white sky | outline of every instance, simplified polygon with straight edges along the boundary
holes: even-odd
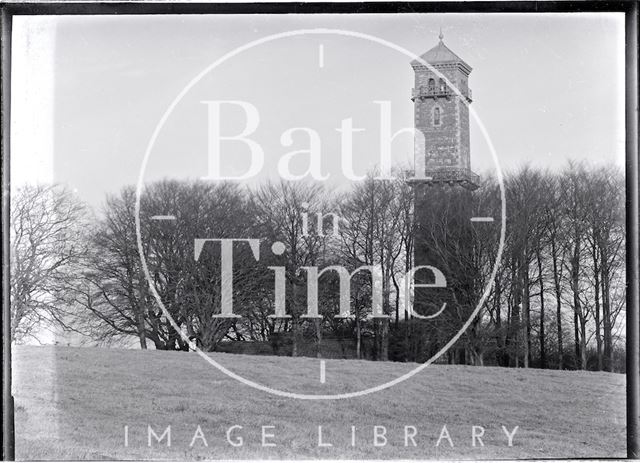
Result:
[[[448,46],[473,67],[470,79],[475,109],[488,131],[504,170],[529,162],[554,169],[562,168],[569,158],[624,165],[624,23],[622,14],[569,14],[275,15],[173,16],[125,17],[14,17],[12,101],[12,183],[56,181],[66,183],[93,206],[101,203],[106,192],[117,192],[123,185],[135,183],[146,147],[159,119],[179,92],[203,69],[232,49],[265,36],[296,29],[327,28],[349,30],[374,35],[420,54],[434,46],[441,26]],[[334,35],[309,35],[270,42],[237,56],[209,74],[189,92],[168,119],[150,159],[146,180],[167,177],[201,177],[207,174],[206,109],[201,100],[242,100],[251,102],[260,110],[260,125],[253,137],[265,148],[266,165],[257,180],[275,176],[276,161],[287,152],[305,147],[303,135],[289,149],[280,145],[280,133],[291,127],[310,126],[321,134],[323,171],[330,173],[334,185],[346,184],[340,173],[340,139],[336,129],[343,118],[352,117],[355,126],[367,129],[354,137],[354,164],[359,174],[378,163],[378,115],[375,100],[391,101],[393,130],[413,125],[410,95],[414,75],[406,56],[364,40]],[[479,173],[494,167],[477,125],[471,123],[472,168]],[[393,157],[397,162],[412,157],[411,138],[403,135],[393,144]],[[247,157],[238,146],[229,149],[225,166],[240,169]],[[324,66],[319,66],[319,45],[324,49]],[[236,115],[229,114],[225,121],[243,123]]]

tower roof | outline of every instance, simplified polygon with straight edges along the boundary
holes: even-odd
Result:
[[[420,56],[420,58],[430,64],[435,65],[448,63],[457,63],[467,70],[468,74],[472,69],[468,64],[446,46],[443,41],[442,31],[439,36],[439,43],[435,46]],[[411,63],[414,67],[423,65],[419,61],[415,60]]]

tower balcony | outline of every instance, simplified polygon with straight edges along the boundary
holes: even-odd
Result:
[[[453,96],[456,96],[456,93],[448,87],[442,88],[436,88],[421,86],[422,87],[412,89],[411,99],[413,102],[417,98],[422,100],[424,99],[431,98],[435,99],[440,98],[445,98],[449,99]],[[461,90],[462,94],[466,99],[470,104],[472,101],[472,93],[471,89],[467,89],[466,94]]]
[[[423,184],[428,186],[441,185],[447,185],[451,186],[458,185],[464,188],[472,191],[477,189],[480,184],[480,177],[469,169],[460,167],[433,167],[426,170],[424,178],[410,178],[406,181],[411,185],[419,185]]]

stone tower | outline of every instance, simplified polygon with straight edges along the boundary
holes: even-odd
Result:
[[[414,190],[414,266],[429,265],[440,269],[447,279],[447,288],[416,288],[414,294],[414,307],[417,313],[424,315],[433,313],[446,302],[448,306],[466,304],[465,295],[471,293],[467,287],[473,284],[463,263],[469,260],[467,244],[471,242],[470,225],[472,191],[478,188],[479,178],[470,169],[470,130],[468,105],[471,101],[471,92],[468,81],[472,68],[446,46],[441,32],[438,44],[420,57],[433,67],[433,70],[416,60],[410,62],[415,74],[415,87],[412,92],[415,128],[424,135],[423,140],[416,136],[415,178],[410,180]],[[415,273],[415,283],[432,283],[434,278],[427,269]]]
[[[458,95],[455,90],[447,85],[446,80],[415,59],[411,64],[415,74],[415,87],[412,92],[412,100],[414,104],[414,127],[424,135],[424,151],[417,149],[415,153],[424,152],[426,160],[416,159],[416,168],[424,165],[427,180],[434,183],[458,184],[470,190],[477,188],[478,177],[470,169],[469,109],[467,105],[471,102],[471,91],[468,84],[471,67],[455,54],[444,44],[442,32],[436,46],[422,55],[421,59],[428,63],[458,89],[462,96]]]

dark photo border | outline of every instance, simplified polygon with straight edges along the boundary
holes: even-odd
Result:
[[[2,460],[15,460],[13,416],[13,398],[11,394],[10,285],[9,237],[10,201],[10,119],[11,36],[13,16],[26,15],[141,15],[184,14],[306,14],[330,13],[353,14],[373,13],[388,14],[419,13],[554,13],[587,12],[621,12],[625,14],[626,106],[625,112],[626,152],[625,174],[626,178],[626,301],[627,459],[640,459],[640,437],[639,433],[640,407],[639,401],[640,353],[640,282],[639,229],[638,124],[638,35],[639,4],[636,0],[621,1],[545,1],[411,2],[311,3],[210,3],[92,2],[80,3],[64,2],[0,3],[1,23],[1,130],[2,216],[2,398]]]

